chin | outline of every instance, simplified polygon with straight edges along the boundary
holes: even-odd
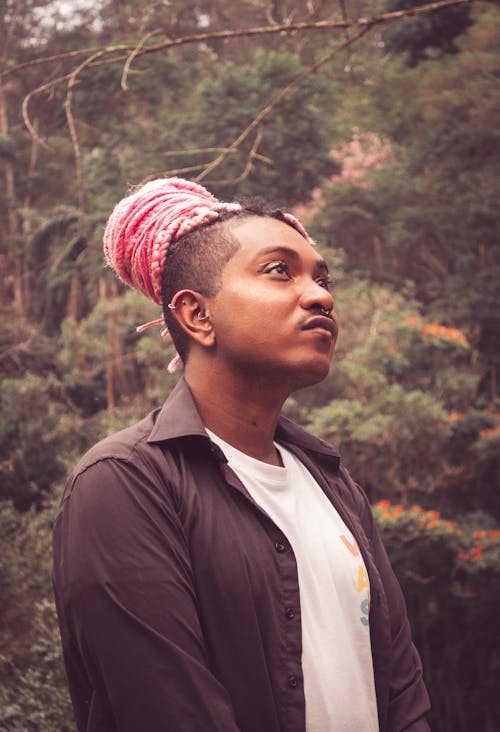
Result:
[[[294,391],[303,388],[317,384],[324,380],[328,375],[330,369],[331,361],[319,358],[311,362],[302,365],[300,369],[295,372],[297,385]]]

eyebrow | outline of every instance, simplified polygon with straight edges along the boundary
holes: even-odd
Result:
[[[280,245],[275,245],[262,249],[256,254],[256,258],[275,253],[290,257],[296,261],[300,259],[300,254],[292,248]],[[328,265],[324,259],[320,257],[316,261],[315,265],[317,269],[326,271],[327,273],[329,270]]]

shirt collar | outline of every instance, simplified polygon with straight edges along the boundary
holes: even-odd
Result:
[[[186,436],[198,435],[208,437],[198,411],[191,391],[185,379],[181,377],[162,407],[158,414],[154,425],[147,440],[148,444]]]
[[[147,440],[148,444],[189,436],[200,436],[208,438],[191,391],[185,379],[181,377],[159,412],[154,425]],[[287,418],[280,416],[276,432],[276,438],[277,442],[289,443],[323,455],[339,459],[339,453],[334,447],[322,440],[310,434]]]

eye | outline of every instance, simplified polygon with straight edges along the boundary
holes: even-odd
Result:
[[[316,280],[317,284],[324,288],[328,290],[333,289],[336,283],[336,282],[333,278],[326,276],[327,277],[320,278]]]
[[[265,273],[277,274],[286,278],[291,279],[290,269],[287,263],[281,260],[271,262],[267,263],[263,266],[261,271]]]

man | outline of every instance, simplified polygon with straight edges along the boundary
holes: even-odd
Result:
[[[404,600],[377,533],[366,498],[347,473],[336,450],[279,415],[285,399],[298,389],[319,382],[328,372],[338,333],[326,264],[294,216],[221,203],[200,186],[177,178],[151,182],[118,204],[105,232],[105,254],[122,279],[162,305],[165,319],[185,372],[164,406],[134,426],[108,438],[90,450],[70,476],[54,528],[54,582],[66,667],[79,731],[94,732],[389,732],[429,730],[425,717],[429,707],[418,656],[412,644]]]

